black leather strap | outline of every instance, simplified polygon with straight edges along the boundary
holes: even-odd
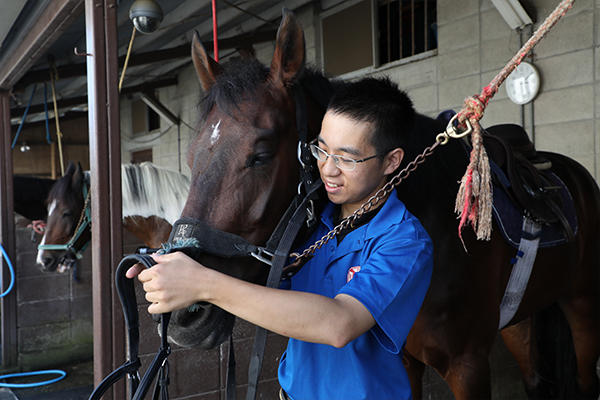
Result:
[[[291,216],[279,241],[273,262],[267,280],[266,287],[277,288],[280,284],[283,268],[287,262],[289,253],[295,239],[306,218],[306,206],[307,202],[312,200],[311,197],[316,191],[320,185],[320,181],[312,186],[308,194],[296,208]],[[267,332],[264,328],[256,327],[256,332],[248,373],[248,388],[246,396],[246,400],[254,400],[256,396],[259,375],[262,368]]]
[[[140,400],[144,398],[157,374],[161,372],[161,381],[168,383],[168,365],[165,360],[170,353],[170,346],[167,341],[167,329],[171,313],[161,314],[161,347],[140,382],[138,370],[141,364],[138,356],[139,352],[139,315],[137,309],[137,303],[135,295],[134,281],[125,276],[126,271],[135,264],[139,263],[149,268],[156,264],[150,255],[133,254],[123,258],[115,271],[115,283],[123,311],[127,331],[128,347],[127,361],[120,367],[107,376],[90,395],[89,400],[99,400],[110,387],[126,375],[130,376],[130,392],[132,400]],[[168,399],[168,392],[164,383],[159,382],[161,398],[165,400]]]

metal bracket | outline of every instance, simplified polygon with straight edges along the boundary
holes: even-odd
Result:
[[[271,252],[262,247],[258,247],[255,251],[251,252],[250,255],[258,260],[271,267],[272,265],[274,254]]]

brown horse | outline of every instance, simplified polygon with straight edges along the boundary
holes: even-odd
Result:
[[[181,216],[202,220],[212,227],[242,236],[254,244],[263,245],[294,194],[298,183],[296,113],[293,91],[299,88],[307,93],[309,136],[315,138],[324,111],[319,100],[326,99],[329,88],[323,78],[303,68],[305,51],[302,29],[291,14],[285,12],[276,40],[276,46],[269,70],[253,59],[224,68],[209,57],[197,38],[193,41],[192,58],[201,84],[205,91],[198,135],[188,153],[188,162],[192,172],[190,194]],[[509,277],[515,249],[506,244],[496,228],[489,242],[476,241],[471,231],[463,234],[469,253],[465,253],[457,235],[457,223],[453,211],[458,182],[465,169],[467,158],[464,148],[455,141],[440,149],[405,182],[400,185],[398,194],[409,210],[419,218],[432,237],[435,249],[435,264],[431,286],[421,311],[406,343],[405,352],[415,398],[421,398],[421,381],[424,365],[430,365],[445,379],[457,399],[478,399],[491,397],[489,354],[498,329],[500,303]],[[600,221],[600,194],[594,181],[587,171],[574,161],[560,155],[547,153],[556,172],[569,188],[574,199],[579,226],[574,240],[567,244],[540,250],[522,303],[502,335],[521,367],[526,385],[532,395],[550,396],[537,354],[546,350],[534,348],[530,315],[557,302],[570,324],[576,354],[579,390],[587,399],[599,395],[595,364],[600,353],[598,244]],[[199,312],[180,310],[173,313],[169,330],[171,341],[186,346],[197,345],[208,348],[223,342],[231,333],[233,316],[214,306],[206,303]],[[435,135],[445,129],[444,123],[419,115],[415,130],[410,133],[405,159],[409,161],[435,140]],[[250,260],[245,263],[206,256],[201,262],[231,275],[255,282],[265,278],[265,268]],[[323,96],[313,96],[318,87]]]
[[[122,164],[123,227],[137,237],[148,247],[157,248],[168,239],[172,224],[180,213],[189,189],[189,179],[179,173],[159,168],[149,163],[138,164]],[[74,236],[80,217],[84,211],[84,186],[88,185],[89,179],[79,165],[70,162],[65,174],[52,187],[46,201],[48,208],[47,225],[40,245],[51,244],[64,245]],[[69,262],[60,262],[75,256],[71,251],[40,249],[37,258],[37,262],[43,270],[52,271],[58,269],[61,273],[68,268]],[[77,252],[91,239],[91,232],[88,226],[74,242]]]

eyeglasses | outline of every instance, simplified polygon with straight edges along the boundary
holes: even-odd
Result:
[[[372,156],[357,160],[352,158],[347,157],[328,153],[324,150],[312,142],[310,145],[311,153],[317,160],[323,162],[327,161],[328,157],[332,158],[336,167],[343,170],[353,170],[356,168],[356,164],[364,162],[379,156],[376,154]]]

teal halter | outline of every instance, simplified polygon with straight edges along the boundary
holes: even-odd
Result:
[[[82,247],[78,250],[75,248],[75,244],[80,238],[86,230],[90,228],[91,220],[91,208],[89,200],[89,191],[86,183],[83,183],[83,189],[84,207],[74,234],[68,242],[64,244],[42,244],[38,245],[38,250],[61,251],[68,251],[75,255],[76,259],[81,259],[83,257],[82,252],[86,249],[90,242],[89,240],[84,243]]]

